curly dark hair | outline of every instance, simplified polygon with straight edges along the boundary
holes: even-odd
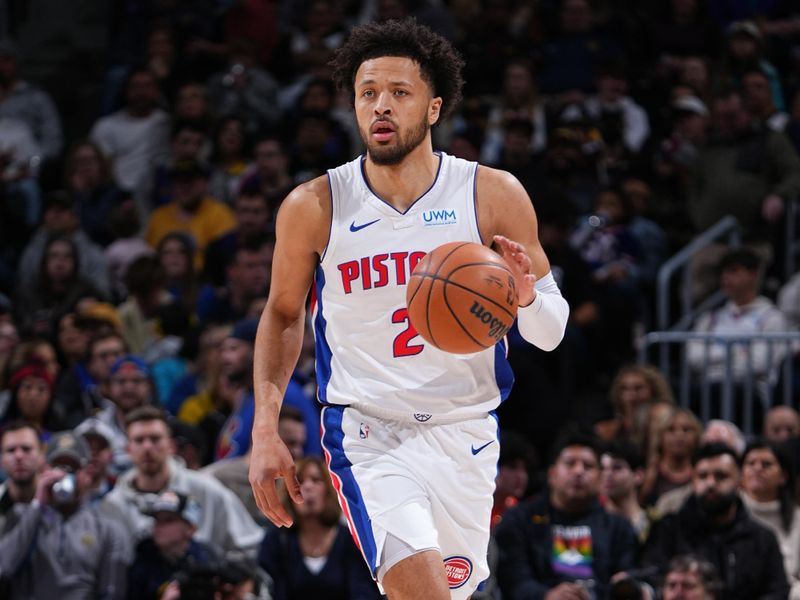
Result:
[[[426,26],[419,24],[413,17],[400,20],[390,20],[382,22],[371,22],[353,29],[348,39],[338,50],[329,64],[333,69],[333,80],[338,89],[347,89],[353,94],[355,75],[361,64],[367,60],[380,57],[407,57],[420,64],[421,76],[431,87],[434,95],[442,98],[442,118],[446,118],[460,102],[464,82],[461,73],[464,61],[450,42]]]

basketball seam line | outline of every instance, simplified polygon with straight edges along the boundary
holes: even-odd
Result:
[[[433,275],[434,280],[429,287],[428,294],[426,301],[425,312],[425,316],[426,326],[431,337],[431,341],[434,346],[438,347],[434,333],[430,323],[430,302],[435,281],[437,278],[436,276],[443,265],[449,257],[459,249],[470,243],[468,242],[464,242],[454,248],[443,257]]]
[[[482,343],[471,334],[461,322],[458,316],[450,305],[446,292],[447,280],[443,278],[436,278],[435,280],[444,281],[444,287],[442,295],[445,303],[452,316],[455,321],[468,337],[471,338],[474,343],[484,349],[490,348],[492,344],[486,345]],[[433,287],[432,283],[431,287]]]
[[[512,312],[494,300],[474,290],[456,282],[452,281],[449,279],[451,275],[461,269],[475,265],[489,265],[496,266],[510,274],[513,275],[508,269],[495,263],[467,263],[454,268],[448,275],[446,282],[446,286],[448,284],[454,285],[463,289],[468,290],[480,297],[493,304],[506,313],[514,320],[515,316]]]
[[[451,281],[447,278],[433,275],[426,273],[418,274],[415,276],[421,276],[423,279],[427,277],[435,281],[442,281],[447,285],[452,285],[469,292],[496,306],[499,309],[506,313],[512,320],[517,317],[510,311],[492,299],[462,284]],[[458,269],[456,267],[451,273]],[[426,318],[428,316],[426,312]]]

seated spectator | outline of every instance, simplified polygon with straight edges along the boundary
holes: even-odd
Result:
[[[565,0],[559,4],[557,32],[547,42],[541,50],[543,67],[538,78],[543,92],[549,94],[578,90],[587,93],[593,90],[594,74],[597,66],[611,59],[620,58],[622,51],[616,40],[601,30],[592,4],[586,0]]]
[[[491,527],[496,527],[501,521],[506,510],[515,506],[529,495],[529,487],[531,475],[538,465],[538,458],[535,448],[519,433],[512,431],[501,432],[500,439],[500,449],[491,517]]]
[[[671,388],[662,374],[655,367],[646,365],[627,365],[620,368],[612,381],[609,396],[615,416],[611,419],[598,422],[594,427],[595,433],[604,441],[609,442],[616,439],[626,439],[632,441],[644,452],[651,404],[674,405],[674,400]]]
[[[775,443],[782,443],[790,439],[800,437],[800,415],[795,408],[788,406],[775,406],[768,411],[764,419],[763,434],[767,441]]]
[[[223,371],[231,382],[244,384],[243,392],[239,394],[233,411],[224,424],[216,441],[215,460],[243,455],[250,448],[251,432],[255,409],[255,401],[252,387],[253,375],[253,353],[258,319],[248,319],[237,322],[229,337],[224,341],[221,351],[221,360]],[[298,382],[293,378],[288,382],[282,405],[295,407],[302,412],[308,432],[315,432],[319,430],[319,414],[314,403],[305,393]],[[307,435],[304,451],[306,455],[322,456],[320,437],[316,435]]]
[[[137,356],[129,354],[118,359],[111,368],[109,374],[109,399],[104,401],[104,407],[97,415],[97,419],[106,425],[113,433],[114,437],[112,441],[113,453],[112,471],[116,476],[131,467],[131,459],[127,450],[128,442],[126,432],[126,417],[138,408],[153,404],[153,386],[148,366]]]
[[[341,511],[325,463],[320,458],[304,458],[297,462],[296,471],[304,501],[300,505],[292,502],[282,487],[282,503],[295,522],[289,529],[273,528],[267,531],[258,556],[259,564],[272,578],[274,583],[273,600],[304,600],[310,598],[325,598],[331,600],[378,600],[380,595],[368,568],[353,542],[347,527],[341,521]]]
[[[149,167],[159,161],[168,147],[169,127],[169,115],[158,107],[160,92],[154,75],[145,68],[138,68],[130,72],[124,87],[125,103],[121,109],[110,115],[102,117],[95,122],[90,133],[90,138],[101,150],[111,163],[115,181],[118,186],[139,197],[146,187],[146,178]]]
[[[156,256],[165,275],[166,290],[172,298],[173,302],[177,302],[191,314],[195,313],[199,282],[193,261],[195,253],[193,241],[189,236],[181,232],[174,232],[166,235],[159,243],[156,250]],[[209,259],[207,250],[206,262]]]
[[[786,112],[777,109],[770,84],[770,80],[766,73],[759,68],[751,68],[743,73],[741,83],[743,105],[756,119],[759,124],[768,127],[771,131],[784,132],[789,122],[789,116]]]
[[[640,290],[640,272],[641,246],[629,227],[632,215],[627,197],[618,187],[607,187],[599,192],[594,203],[595,214],[582,218],[569,241],[589,266],[598,291],[598,304],[605,321],[605,362],[610,362],[612,367],[617,368],[620,363],[633,358],[631,343],[633,322],[642,319],[643,309]]]
[[[245,131],[245,122],[239,117],[234,115],[222,119],[217,125],[213,134],[212,147],[212,153],[209,159],[212,169],[210,180],[209,189],[211,196],[228,205],[233,205],[238,193],[242,177],[247,168],[250,153],[248,136]]]
[[[53,400],[53,376],[40,361],[30,361],[16,369],[12,374],[10,380],[11,398],[9,406],[5,414],[0,419],[0,423],[5,423],[11,421],[22,420],[35,426],[40,433],[42,441],[48,441],[52,433],[63,429],[62,421],[58,416]]]
[[[113,208],[109,217],[109,227],[112,233],[113,240],[105,250],[105,255],[108,265],[108,272],[111,280],[112,298],[116,303],[127,297],[127,290],[125,286],[124,277],[129,267],[134,261],[143,256],[149,256],[153,254],[153,249],[141,238],[141,222],[138,211],[133,200],[128,199]]]
[[[235,217],[230,208],[207,195],[208,170],[205,166],[196,162],[177,163],[173,168],[174,192],[172,201],[154,210],[149,219],[145,238],[154,249],[168,233],[178,231],[184,232],[191,236],[195,247],[194,263],[196,268],[202,268],[204,254],[208,244],[235,228]]]
[[[257,523],[269,526],[269,522],[257,506],[249,478],[250,450],[244,456],[216,461],[203,468],[203,472],[207,473],[215,477],[242,500],[250,515]],[[297,409],[290,406],[283,406],[280,411],[278,422],[278,435],[287,447],[296,462],[304,457],[304,447],[307,437],[306,426],[301,412]]]
[[[662,589],[662,600],[723,600],[724,587],[713,564],[690,554],[677,556],[671,559],[667,568]]]
[[[3,193],[3,199],[0,206],[8,212],[8,220],[27,229],[35,227],[38,223],[41,216],[41,192],[38,179],[42,152],[35,140],[27,123],[18,118],[3,116],[0,111],[0,183]]]
[[[656,567],[664,573],[669,559],[680,554],[693,553],[712,563],[717,569],[725,586],[723,597],[727,600],[786,599],[789,590],[779,546],[773,533],[752,519],[738,496],[741,474],[739,458],[731,448],[720,444],[711,444],[700,447],[693,457],[693,493],[678,513],[665,516],[654,524],[642,555],[642,565]]]
[[[165,408],[172,414],[178,414],[186,400],[193,395],[205,394],[211,385],[216,385],[218,381],[217,375],[219,370],[219,352],[223,341],[228,335],[230,331],[230,325],[205,324],[196,328],[187,336],[186,343],[183,347],[191,363],[186,374],[174,384],[167,400],[163,403]],[[199,415],[194,420],[184,419],[188,423],[193,424],[203,417]],[[208,401],[203,403],[208,406]]]
[[[35,426],[25,421],[15,421],[6,424],[0,431],[0,468],[7,478],[0,485],[0,539],[18,523],[19,511],[34,500],[40,474],[45,464],[45,447]]]
[[[75,435],[83,438],[89,448],[91,456],[89,463],[91,476],[87,497],[89,503],[96,506],[99,502],[113,487],[117,477],[111,471],[112,462],[114,457],[115,432],[106,424],[96,417],[90,417],[78,425],[73,431]]]
[[[56,335],[58,354],[65,370],[73,368],[85,358],[89,339],[88,333],[85,328],[83,323],[76,313],[71,312],[62,316],[59,320]]]
[[[232,41],[229,47],[229,63],[225,70],[214,75],[208,82],[208,100],[213,112],[221,117],[236,115],[242,119],[245,125],[245,132],[249,135],[254,135],[259,131],[269,129],[277,124],[280,114],[278,103],[278,83],[269,72],[258,66],[255,55],[255,47],[250,40],[242,38]]]
[[[229,256],[229,261],[225,269],[226,278],[224,286],[218,287],[210,284],[202,287],[198,295],[197,306],[197,315],[201,321],[211,321],[221,323],[238,321],[244,318],[251,302],[256,298],[267,295],[270,282],[273,251],[273,240],[262,234],[247,238],[240,237],[235,249]]]
[[[129,351],[134,354],[143,356],[149,353],[162,337],[157,318],[159,311],[169,300],[169,295],[166,289],[166,275],[157,258],[152,256],[141,256],[131,263],[124,277],[129,297],[117,308],[122,322],[122,333]]]
[[[64,415],[68,426],[75,426],[96,410],[103,408],[105,400],[110,397],[109,380],[110,370],[116,361],[126,353],[126,347],[121,335],[114,331],[104,331],[89,338],[85,355],[81,361],[65,372],[58,382],[54,401]]]
[[[61,234],[56,234],[47,241],[42,258],[42,262],[36,274],[37,278],[28,285],[20,288],[16,302],[18,320],[23,330],[42,336],[54,335],[53,324],[63,314],[70,311],[79,299],[87,295],[98,296],[99,292],[90,281],[84,279],[79,271],[79,250],[70,238]]]
[[[88,471],[89,451],[82,439],[68,431],[53,437],[47,447],[46,460],[48,466],[40,476],[36,488],[35,500],[22,508],[17,521],[0,539],[0,573],[9,578],[11,590],[10,599],[99,597],[124,600],[127,591],[126,580],[127,570],[131,560],[129,544],[118,524],[96,512],[85,499],[91,477]]]
[[[627,519],[633,528],[640,543],[644,543],[649,532],[651,522],[647,512],[643,510],[638,501],[639,489],[644,481],[645,467],[644,454],[631,442],[619,441],[611,444],[605,448],[601,457],[601,482],[600,491],[603,507],[610,513],[619,515]]]
[[[585,105],[588,114],[598,126],[606,149],[607,160],[614,163],[626,163],[627,156],[639,153],[650,134],[650,126],[647,112],[628,95],[628,82],[621,64],[608,63],[599,67],[595,78],[597,93],[586,100]]]
[[[700,446],[713,443],[724,444],[733,450],[737,456],[741,457],[746,447],[745,436],[737,426],[731,422],[719,419],[712,419],[707,423],[700,440]],[[693,490],[691,480],[684,485],[669,491],[661,495],[655,505],[655,513],[660,516],[678,512],[685,502],[691,495]]]
[[[739,93],[728,91],[719,92],[712,105],[712,129],[707,142],[701,146],[689,181],[687,209],[696,231],[704,231],[726,215],[732,215],[738,220],[745,238],[762,241],[770,240],[773,225],[778,223],[784,213],[785,202],[800,193],[800,160],[788,138],[769,129],[754,127],[753,118],[744,108]]]
[[[119,477],[114,489],[101,501],[101,511],[114,517],[123,524],[135,544],[152,533],[153,519],[141,513],[140,507],[152,495],[172,490],[195,498],[203,510],[196,535],[197,540],[208,545],[216,552],[224,556],[243,553],[253,557],[264,534],[246,512],[239,499],[212,477],[185,468],[172,458],[174,447],[171,441],[170,428],[163,413],[155,407],[141,407],[127,417],[128,451],[134,466]]]
[[[702,432],[702,425],[695,415],[686,409],[674,407],[661,417],[656,426],[655,434],[648,449],[647,469],[640,493],[640,500],[644,506],[654,505],[663,494],[671,490],[682,486],[691,480],[693,471],[692,456],[699,445]]]
[[[494,534],[499,548],[498,581],[504,598],[589,598],[591,593],[598,598],[606,598],[613,574],[633,569],[637,546],[636,537],[629,523],[623,517],[606,512],[599,503],[600,469],[599,449],[594,438],[571,434],[557,440],[548,474],[548,492],[508,510]]]
[[[240,190],[250,189],[254,187],[259,189],[267,200],[270,211],[270,220],[274,223],[274,218],[281,203],[292,189],[295,184],[289,172],[289,161],[288,152],[281,140],[273,135],[267,135],[259,138],[254,145],[254,163],[243,176]]]
[[[208,138],[207,133],[207,126],[204,121],[190,120],[175,120],[172,125],[169,156],[163,157],[161,161],[152,168],[152,172],[148,172],[147,188],[145,192],[147,197],[140,202],[139,209],[148,215],[152,210],[170,202],[174,195],[174,166],[184,162],[203,162],[207,157]]]
[[[47,92],[30,82],[20,78],[18,72],[19,50],[15,44],[9,40],[4,40],[0,45],[0,112],[0,116],[18,118],[28,125],[37,143],[41,147],[43,159],[54,159],[59,156],[63,145],[63,136],[58,112]]]
[[[791,456],[783,447],[759,439],[750,443],[744,453],[743,458],[741,489],[741,500],[754,520],[771,530],[776,536],[783,558],[785,570],[790,588],[789,600],[800,598],[800,509],[797,505],[795,497],[795,479]]]
[[[274,227],[274,215],[269,201],[260,188],[252,183],[248,184],[240,190],[233,204],[236,221],[236,228],[225,235],[210,243],[207,249],[204,264],[204,274],[209,283],[217,287],[223,287],[227,279],[227,268],[231,263],[237,250],[251,240],[271,235],[271,231]]]
[[[128,598],[135,598],[143,600],[160,600],[163,587],[179,573],[188,568],[211,565],[215,563],[215,557],[211,549],[194,539],[201,517],[202,509],[194,498],[169,490],[155,497],[148,504],[143,512],[154,519],[152,534],[143,540],[136,546],[134,560],[129,571],[129,583]]]
[[[207,438],[200,428],[175,420],[170,422],[170,426],[172,431],[172,441],[175,447],[175,451],[174,455],[176,459],[182,462],[187,469],[195,471],[199,470],[209,462],[209,456],[211,455]]]
[[[543,152],[547,144],[547,126],[545,106],[537,91],[532,65],[527,61],[519,59],[509,61],[505,67],[504,72],[502,96],[489,107],[488,121],[482,145],[480,149],[480,158],[482,163],[492,165],[499,163],[503,136],[503,124],[513,120],[524,120],[531,125],[532,134],[529,141],[528,152],[532,155]]]
[[[758,24],[751,20],[739,20],[730,24],[726,30],[727,40],[721,75],[728,78],[723,84],[738,86],[742,84],[746,73],[755,67],[761,71],[768,78],[770,94],[775,105],[780,111],[786,107],[781,86],[780,75],[774,65],[767,60],[767,54],[763,36]]]
[[[111,178],[110,168],[100,149],[91,141],[84,139],[73,143],[67,153],[64,168],[64,188],[75,204],[80,221],[80,226],[94,243],[104,247],[108,246],[115,237],[111,227],[111,215],[114,208],[125,200],[130,198],[130,194],[119,189]]]
[[[41,270],[41,265],[48,242],[53,236],[64,235],[72,241],[77,249],[77,270],[84,279],[92,283],[92,287],[105,295],[109,292],[110,287],[106,261],[102,248],[93,242],[80,226],[80,220],[73,199],[65,192],[54,192],[45,197],[42,225],[36,230],[23,252],[17,270],[19,286],[24,287],[35,285]]]
[[[746,336],[752,334],[787,331],[788,325],[786,319],[769,298],[758,294],[760,259],[752,250],[742,248],[730,250],[718,264],[720,286],[728,301],[719,308],[707,311],[699,316],[691,331],[716,334],[722,337]],[[748,346],[727,346],[731,354],[731,373],[726,368],[728,359],[725,345],[720,343],[710,343],[700,340],[687,342],[686,355],[689,366],[708,381],[720,383],[731,376],[736,383],[743,383],[749,376],[760,382],[772,381],[776,376],[776,368],[788,351],[783,343],[754,342]]]

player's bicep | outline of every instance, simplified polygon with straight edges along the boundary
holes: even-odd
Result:
[[[532,201],[521,183],[511,173],[483,167],[478,169],[477,193],[478,197],[478,216],[482,232],[489,234],[486,241],[490,241],[494,235],[500,235],[524,245],[532,262],[532,272],[538,277],[544,276],[550,269],[549,262],[538,238],[538,222]]]
[[[289,195],[280,208],[276,224],[276,243],[273,259],[270,292],[268,304],[270,308],[286,315],[301,314],[304,309],[305,302],[321,252],[327,241],[330,215],[324,206],[325,198],[319,198],[313,189],[300,188]]]

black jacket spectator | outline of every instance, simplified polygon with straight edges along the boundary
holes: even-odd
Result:
[[[730,600],[775,600],[788,598],[788,586],[783,566],[783,560],[774,534],[753,520],[739,500],[735,518],[727,527],[713,528],[704,515],[696,497],[692,495],[678,513],[667,515],[654,525],[642,558],[643,565],[665,565],[673,556],[691,553],[707,560],[716,567],[726,588],[725,599]]]
[[[495,532],[501,555],[498,572],[500,585],[507,600],[542,600],[549,590],[564,582],[581,579],[556,570],[561,566],[566,567],[567,561],[558,566],[559,558],[556,553],[560,551],[561,557],[570,552],[580,552],[583,556],[580,562],[589,565],[595,582],[595,593],[598,600],[607,598],[609,579],[616,573],[634,568],[637,545],[635,534],[627,521],[620,516],[607,513],[598,502],[593,502],[587,511],[575,514],[567,514],[554,508],[545,494],[508,510]]]

